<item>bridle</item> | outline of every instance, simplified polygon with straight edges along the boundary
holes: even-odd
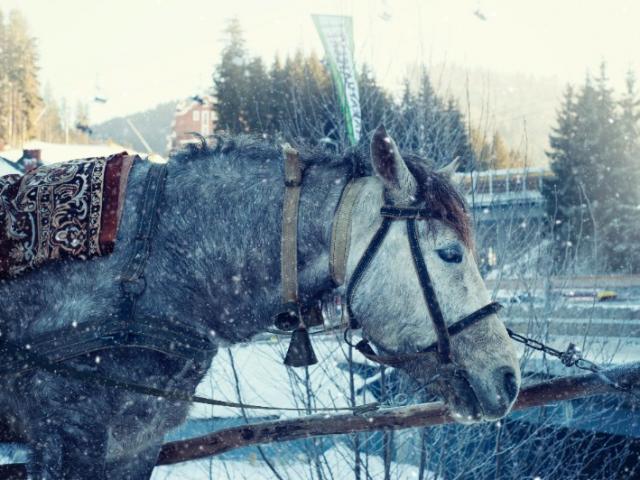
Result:
[[[362,328],[352,309],[353,298],[357,288],[380,248],[393,221],[405,221],[408,241],[410,246],[413,262],[427,308],[438,339],[429,346],[414,353],[397,353],[386,355],[376,354],[367,339],[360,340],[354,347],[367,358],[375,362],[396,367],[412,361],[417,361],[434,352],[437,353],[438,361],[441,365],[454,364],[451,349],[451,337],[463,331],[489,315],[497,313],[502,307],[498,302],[492,302],[478,309],[452,324],[447,326],[420,247],[416,221],[438,218],[428,208],[383,206],[380,211],[382,222],[363,253],[347,285],[346,304],[351,329]]]

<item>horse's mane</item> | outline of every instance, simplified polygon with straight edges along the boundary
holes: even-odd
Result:
[[[473,249],[473,238],[471,220],[469,209],[464,196],[450,179],[449,175],[438,173],[433,164],[411,154],[402,154],[403,158],[409,169],[417,181],[418,186],[417,201],[434,212],[436,218],[452,229],[466,246]]]
[[[286,141],[275,138],[248,134],[232,135],[222,133],[212,135],[207,138],[197,134],[199,142],[186,144],[182,149],[172,154],[171,160],[184,163],[196,160],[210,159],[221,155],[233,158],[237,157],[246,160],[253,160],[257,162],[263,162],[265,158],[275,158],[282,155],[282,146]],[[347,149],[342,155],[336,154],[329,146],[313,145],[303,141],[291,142],[298,151],[305,166],[321,165],[330,166],[351,166],[355,174],[362,175],[366,174],[359,165],[366,157],[362,146],[355,147]]]
[[[438,219],[453,230],[465,245],[473,247],[472,230],[468,207],[464,197],[448,176],[438,173],[433,163],[414,154],[402,152],[402,156],[411,172],[417,180],[418,188],[417,203],[423,204],[433,211]],[[171,161],[182,163],[215,158],[221,156],[259,162],[263,162],[265,158],[277,158],[282,155],[282,142],[254,135],[242,134],[238,135],[216,134],[207,139],[199,136],[200,142],[187,144],[184,148],[171,156]],[[301,142],[296,142],[293,146],[299,151],[300,157],[307,167],[312,166],[344,167],[352,178],[363,176],[373,175],[368,144],[362,142],[357,146],[346,149],[341,155],[326,146],[314,146]]]

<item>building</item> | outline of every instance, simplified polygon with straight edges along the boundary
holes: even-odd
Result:
[[[212,134],[215,126],[215,114],[213,108],[213,98],[206,95],[196,95],[178,104],[175,114],[170,133],[167,139],[167,151],[172,152],[189,143],[193,143],[199,141],[189,132],[194,132],[206,137]]]
[[[543,180],[552,176],[550,168],[533,167],[531,168],[520,168],[478,171],[472,173],[456,173],[455,179],[466,193],[467,200],[471,206],[480,215],[475,219],[483,222],[504,220],[504,215],[511,219],[514,213],[528,218],[544,216],[544,199],[542,193]]]
[[[544,180],[552,177],[552,171],[548,168],[519,168],[481,171],[455,174],[455,180],[461,187],[464,192],[473,217],[478,248],[477,255],[481,268],[485,272],[502,262],[504,253],[513,251],[515,244],[523,248],[527,245],[534,246],[541,241],[540,233],[547,221],[545,201],[542,191]]]

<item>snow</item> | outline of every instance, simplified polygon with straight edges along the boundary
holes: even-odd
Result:
[[[248,454],[246,460],[232,460],[215,458],[194,461],[176,465],[158,467],[153,470],[152,480],[202,480],[211,478],[237,480],[255,480],[276,478],[257,454],[253,452]],[[345,446],[338,444],[322,454],[322,464],[329,467],[331,473],[329,477],[335,480],[350,479],[354,478],[353,467],[354,453]],[[303,453],[293,461],[284,462],[277,458],[270,458],[280,476],[286,479],[294,479],[309,478],[310,468],[315,468],[312,462]],[[392,478],[405,479],[418,479],[418,470],[416,466],[393,462],[391,466]],[[370,478],[384,478],[384,463],[381,458],[374,456],[369,456],[367,460]],[[424,479],[429,480],[436,478],[433,474],[426,473]]]
[[[231,350],[239,379],[239,387],[243,403],[266,405],[289,408],[304,408],[306,397],[304,386],[304,369],[289,369],[282,363],[288,344],[288,337],[274,336],[269,339],[236,346]],[[349,405],[347,394],[349,390],[349,375],[346,367],[348,362],[345,347],[339,335],[322,338],[312,337],[313,346],[319,360],[318,364],[309,367],[309,379],[317,407],[345,407]],[[239,401],[228,351],[223,349],[216,356],[206,377],[198,387],[197,394],[235,402]],[[206,405],[194,405],[190,413],[191,418],[235,417],[239,414],[237,409],[226,407],[214,407]],[[248,415],[276,414],[284,417],[299,416],[305,412],[267,411],[253,410]],[[356,390],[364,385],[364,380],[356,374],[355,379]],[[358,361],[365,362],[357,351],[354,355]],[[372,397],[366,401],[373,401]]]
[[[231,349],[242,402],[278,407],[303,407],[306,398],[304,369],[290,369],[281,364],[288,345],[288,338],[273,335],[264,337],[249,344],[234,345]],[[195,479],[270,479],[275,477],[252,446],[215,457],[176,465],[158,467],[154,471],[152,480]],[[345,346],[340,335],[313,337],[313,345],[320,363],[309,367],[309,377],[315,404],[319,407],[348,406],[349,379]],[[196,390],[198,395],[236,402],[238,397],[228,348],[221,348],[205,378]],[[599,337],[590,339],[585,349],[586,358],[604,364],[610,363],[613,357],[616,364],[640,360],[640,338]],[[294,443],[265,445],[269,460],[275,464],[279,475],[286,479],[308,478],[313,464],[305,455],[305,449]],[[353,478],[353,451],[337,436],[334,440],[323,445],[323,463],[334,479]],[[216,421],[216,429],[225,427],[224,422],[244,422],[238,409],[205,405],[194,405],[189,414],[190,419]],[[554,358],[543,359],[540,352],[529,351],[524,366],[527,372],[548,370],[551,374],[564,375],[583,372],[566,368]],[[3,444],[0,449],[0,463],[24,462],[28,450],[23,445]],[[306,412],[247,410],[248,422],[264,420],[266,416],[280,418],[303,416]],[[412,479],[419,477],[416,466],[393,462],[392,467],[392,478]],[[563,351],[570,341],[581,343],[580,336],[550,336],[547,344]],[[380,457],[371,454],[368,459],[371,478],[382,478],[385,465]],[[354,375],[356,391],[373,380]],[[358,404],[375,401],[370,392],[357,395]],[[402,449],[400,437],[404,432],[399,430],[396,434],[397,452]],[[354,351],[354,361],[363,362],[363,358]],[[523,347],[518,345],[519,355],[524,353]],[[189,435],[202,435],[192,429]],[[415,448],[409,439],[408,448]]]
[[[2,176],[12,174],[20,174],[21,172],[12,166],[9,162],[5,161],[1,158],[0,159],[0,176]]]
[[[23,149],[36,150],[40,150],[42,162],[47,165],[75,159],[97,157],[103,157],[126,151],[130,154],[138,153],[115,143],[99,144],[61,144],[44,142],[37,140],[33,140],[25,143],[21,149],[11,149],[0,152],[0,155],[12,161],[16,161],[23,156]]]
[[[29,449],[23,444],[11,443],[2,443],[0,446],[0,465],[4,464],[19,463],[23,463],[27,462]]]

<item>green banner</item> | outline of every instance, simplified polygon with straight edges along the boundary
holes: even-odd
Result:
[[[345,117],[345,121],[350,142],[353,146],[358,142],[361,132],[361,113],[356,71],[353,53],[354,49],[353,42],[353,23],[351,17],[330,15],[311,15],[321,38],[329,64],[330,70],[338,92],[341,108]]]

